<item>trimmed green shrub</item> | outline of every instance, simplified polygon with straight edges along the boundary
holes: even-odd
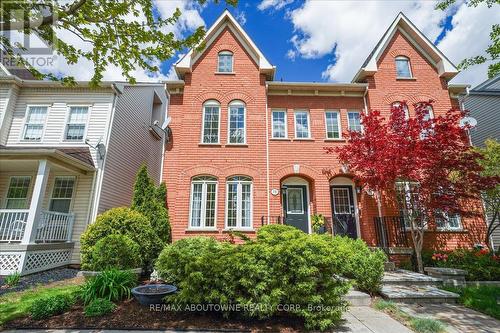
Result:
[[[112,302],[110,300],[101,298],[97,298],[97,299],[92,300],[89,304],[85,306],[84,311],[85,316],[90,317],[97,317],[105,315],[112,312],[116,309],[116,305]]]
[[[75,302],[75,298],[73,295],[65,294],[61,295],[44,297],[38,299],[33,302],[30,308],[30,314],[33,319],[38,320],[48,318],[55,315],[61,314],[69,310]]]
[[[131,269],[141,267],[141,262],[140,249],[139,245],[129,238],[128,236],[116,234],[111,234],[101,239],[92,247],[91,254],[92,261],[90,264],[91,270],[100,271],[113,268],[120,269]]]
[[[149,177],[146,165],[142,165],[138,172],[134,186],[134,192],[132,200],[131,208],[141,213],[149,219],[152,227],[163,243],[166,243],[170,241],[170,226],[168,212],[166,208],[166,185],[162,182],[159,187],[155,187],[153,180]]]
[[[162,248],[162,242],[154,231],[146,217],[140,213],[125,207],[111,209],[99,215],[94,223],[89,225],[81,237],[81,261],[82,269],[88,270],[92,268],[94,261],[93,255],[94,251],[94,247],[98,241],[107,236],[113,234],[125,235],[140,246],[140,256],[143,267],[147,268],[151,266],[153,262]]]
[[[256,240],[239,245],[233,245],[204,237],[196,237],[181,240],[165,247],[157,261],[156,268],[160,276],[168,282],[179,286],[179,292],[168,300],[179,305],[197,304],[244,305],[242,316],[253,318],[267,318],[277,314],[282,304],[294,306],[287,309],[289,314],[303,318],[306,328],[323,330],[331,327],[339,321],[347,305],[342,299],[351,285],[344,280],[336,277],[345,272],[359,279],[358,285],[375,289],[381,282],[375,277],[380,277],[385,259],[377,252],[370,251],[364,243],[343,239],[335,243],[329,235],[308,235],[293,227],[270,225],[259,229]],[[353,258],[357,259],[347,268],[341,267]],[[369,267],[378,273],[370,275],[366,274]],[[362,273],[356,274],[352,272],[358,266]],[[226,316],[235,315],[228,310]]]
[[[500,281],[500,257],[495,254],[491,253],[486,249],[458,249],[453,251],[426,251],[422,254],[423,258],[424,266],[453,268],[466,270],[467,272],[466,280],[471,281]]]
[[[96,299],[103,298],[112,301],[119,301],[125,298],[130,298],[131,292],[131,288],[137,284],[137,278],[135,274],[130,271],[126,271],[114,269],[110,269],[102,272],[86,281],[81,290],[81,297],[85,304],[87,304]]]

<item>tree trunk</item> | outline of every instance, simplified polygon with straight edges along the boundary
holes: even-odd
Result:
[[[423,231],[420,231],[420,230],[416,232],[420,234],[417,241],[417,242],[414,247],[415,251],[416,258],[417,262],[417,269],[419,273],[424,274],[424,270],[422,257],[423,237]]]

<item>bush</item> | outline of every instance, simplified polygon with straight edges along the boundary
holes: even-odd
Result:
[[[111,268],[122,269],[129,269],[141,267],[140,246],[128,237],[128,236],[116,234],[111,234],[99,240],[92,248],[90,257],[92,258],[92,262],[90,264],[91,268],[89,269],[96,271],[100,271]]]
[[[40,299],[35,300],[31,306],[30,311],[31,317],[36,320],[44,319],[56,315],[61,314],[69,310],[74,303],[75,299],[73,295],[66,294],[62,295],[57,295],[39,298]]]
[[[96,317],[105,315],[112,312],[116,309],[116,305],[107,299],[99,298],[92,300],[86,307],[85,305],[84,312],[85,316],[90,317]]]
[[[94,223],[89,225],[85,232],[81,235],[81,261],[82,269],[91,269],[94,262],[93,253],[94,247],[98,241],[107,236],[113,234],[118,234],[127,236],[140,246],[140,256],[143,267],[148,268],[151,266],[153,261],[161,250],[162,246],[162,242],[152,228],[147,218],[140,213],[124,207],[111,209],[99,215]]]
[[[490,252],[486,249],[458,249],[453,251],[442,251],[436,252],[424,251],[423,256],[424,266],[454,268],[466,270],[467,272],[466,280],[471,281],[500,281],[500,257]]]
[[[5,285],[9,287],[13,287],[17,285],[20,281],[21,276],[20,273],[16,272],[7,276],[4,281]]]
[[[267,318],[278,313],[279,304],[290,304],[298,306],[290,310],[290,314],[303,318],[307,329],[327,329],[339,321],[342,313],[346,308],[346,304],[341,297],[346,294],[350,286],[346,281],[335,277],[344,274],[356,277],[356,284],[362,288],[375,289],[379,285],[385,259],[382,253],[370,251],[364,243],[344,238],[337,240],[325,235],[308,235],[293,227],[270,225],[259,229],[256,240],[240,245],[232,245],[204,237],[196,237],[181,240],[165,247],[157,261],[156,268],[160,276],[167,281],[179,286],[179,292],[168,300],[180,305],[197,304],[245,305],[243,316],[255,318]],[[353,273],[358,268],[361,273]],[[344,267],[349,261],[355,261]],[[226,317],[232,313],[226,312]]]
[[[146,165],[143,165],[138,172],[134,186],[134,192],[132,200],[131,208],[141,213],[148,218],[154,230],[164,244],[168,243],[170,240],[170,226],[168,212],[166,208],[166,187],[164,183],[161,183],[157,188],[154,184],[153,180],[149,177]]]
[[[137,278],[135,274],[130,271],[126,271],[111,269],[102,272],[86,281],[81,290],[81,297],[85,304],[88,304],[96,299],[102,298],[111,301],[119,301],[125,298],[130,298],[131,292],[131,288],[135,286],[137,282]]]

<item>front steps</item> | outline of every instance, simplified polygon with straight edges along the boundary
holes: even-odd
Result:
[[[386,299],[397,302],[408,303],[456,303],[459,297],[457,294],[439,289],[443,282],[442,280],[425,275],[405,270],[398,269],[392,272],[385,272],[382,284],[381,295]]]

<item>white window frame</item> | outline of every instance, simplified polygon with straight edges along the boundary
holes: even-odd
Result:
[[[408,57],[404,56],[396,56],[394,62],[395,60],[396,74],[396,78],[399,79],[409,79],[413,78],[413,74],[412,72],[410,60]],[[407,77],[405,76],[399,76],[398,73],[397,65],[397,61],[401,61],[399,60],[403,60],[407,62],[408,66],[409,75],[411,75]]]
[[[325,123],[325,138],[328,140],[342,140],[342,129],[340,111],[338,110],[325,110],[325,117],[324,115]],[[337,138],[329,138],[328,135],[328,125],[327,114],[329,113],[333,113],[337,114],[337,124],[339,135],[339,137]]]
[[[74,142],[79,143],[84,142],[87,135],[89,124],[90,117],[92,106],[88,104],[68,104],[67,107],[66,115],[65,128],[64,126],[62,141],[65,142],[70,143]],[[73,107],[83,107],[87,108],[87,113],[84,132],[82,140],[72,139],[67,139],[67,134],[68,128],[71,112],[71,108],[75,108]]]
[[[43,141],[45,133],[47,121],[50,111],[51,106],[47,104],[28,104],[26,107],[24,118],[23,125],[20,135],[19,141],[24,142],[34,143],[41,142]],[[28,115],[31,107],[42,107],[47,109],[44,119],[43,123],[42,132],[40,139],[35,140],[25,139],[26,129],[27,124],[28,126]]]
[[[295,139],[298,140],[304,140],[311,139],[311,131],[310,114],[309,110],[303,109],[296,109],[298,110],[294,110],[294,123]],[[297,134],[297,113],[306,113],[307,115],[308,133],[307,132],[308,136],[306,137],[298,137]]]
[[[11,209],[7,208],[9,200],[19,200],[24,198],[12,198],[8,197],[13,177],[14,178],[29,178],[28,188],[26,196],[24,199],[25,201],[25,207],[27,207],[23,209],[29,209],[30,202],[29,204],[30,191],[32,184],[32,176],[16,175],[18,176],[10,176],[9,178],[6,195],[5,202],[5,206],[4,204],[5,209]],[[16,208],[11,208],[13,209],[15,209]]]
[[[405,120],[409,120],[410,117],[408,105],[406,104],[404,109],[405,115]],[[391,107],[398,106],[402,104],[402,102],[400,101],[395,101],[391,103]]]
[[[229,74],[234,73],[234,53],[230,51],[226,50],[222,51],[220,51],[217,56],[217,66],[216,73],[225,74]],[[218,58],[222,55],[225,56],[230,55],[231,57],[231,71],[225,72],[227,71],[220,71],[219,63],[220,59]]]
[[[233,178],[238,176],[231,176],[226,181],[226,196],[225,219],[225,230],[253,230],[253,182],[250,177],[246,176],[239,176],[241,177],[245,177],[251,180],[230,180]],[[237,182],[237,197],[236,220],[236,226],[228,226],[229,198],[229,185]],[[242,226],[242,184],[250,184],[250,226]]]
[[[215,100],[209,100],[204,103],[203,102],[202,111],[202,126],[201,131],[200,144],[207,145],[219,145],[220,143],[221,120],[221,106],[219,102]],[[213,106],[217,106],[219,110],[218,123],[218,138],[217,142],[204,142],[205,119],[205,108],[208,107],[215,107]]]
[[[449,224],[449,220],[450,218],[448,213],[443,213],[443,218],[437,217],[435,217],[436,229],[439,231],[458,231],[463,230],[462,223],[462,219],[459,213],[455,214],[457,216],[458,220],[458,227],[451,227]],[[443,220],[444,227],[438,227],[437,222],[439,220]]]
[[[363,133],[364,130],[363,125],[361,119],[361,111],[355,110],[349,110],[347,113],[347,122],[348,130],[352,131],[350,122],[349,121],[349,115],[353,113],[357,113],[359,115],[360,123],[360,133]]]
[[[287,114],[287,110],[283,109],[273,109],[271,113],[271,132],[272,130],[271,137],[274,139],[279,139],[284,140],[288,139],[288,133]],[[274,113],[284,113],[284,137],[278,137],[274,136]]]
[[[232,145],[246,145],[247,143],[247,110],[246,105],[243,101],[239,100],[234,100],[229,103],[228,108],[228,117],[227,138],[227,144]],[[244,139],[242,143],[236,142],[230,142],[230,137],[231,139],[230,133],[231,127],[230,129],[231,123],[231,107],[235,107],[233,106],[243,107],[244,126],[243,131]]]
[[[75,198],[76,193],[78,184],[77,182],[78,180],[76,176],[68,175],[55,175],[54,178],[51,188],[50,196],[47,209],[48,210],[50,211],[51,204],[53,199],[69,199],[67,198],[54,198],[54,192],[57,178],[70,178],[74,180],[73,187],[72,196],[73,197],[69,198],[70,202],[69,209],[69,213],[71,213],[73,209],[74,198]]]
[[[217,217],[218,195],[218,181],[216,177],[208,175],[204,176],[202,175],[193,177],[191,181],[190,199],[189,210],[188,230],[217,230]],[[206,226],[206,208],[207,186],[210,182],[210,184],[215,184],[215,193],[214,220],[214,226]],[[200,226],[192,226],[192,212],[193,204],[194,184],[202,184],[202,190],[200,212]],[[209,177],[214,179],[212,180],[205,180],[207,179],[199,180],[195,179],[200,177]]]

